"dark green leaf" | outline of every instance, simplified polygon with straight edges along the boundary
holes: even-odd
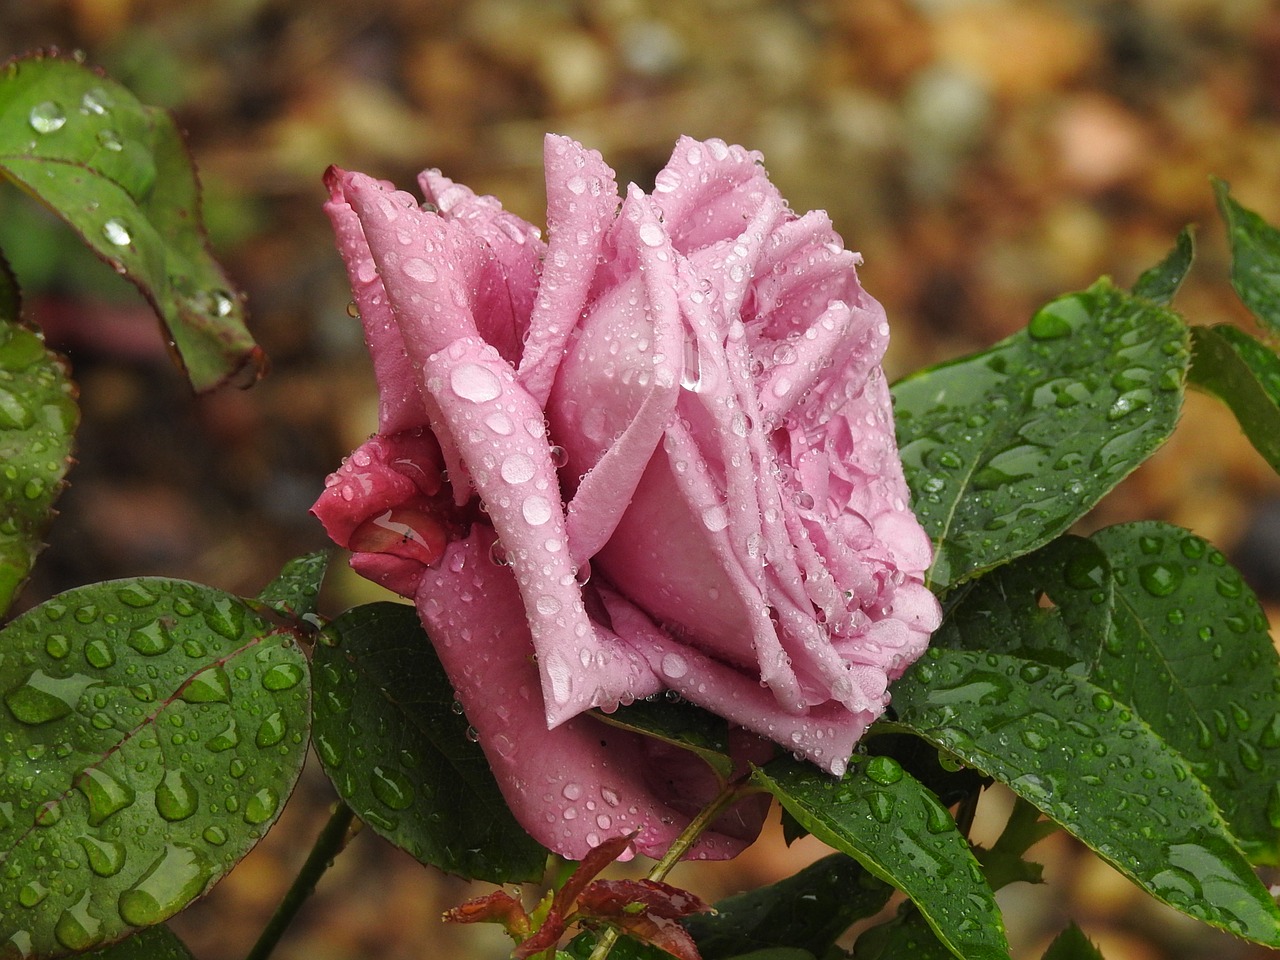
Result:
[[[1032,550],[1059,535],[1167,439],[1177,419],[1188,356],[1188,331],[1179,316],[1152,302],[1132,297],[1103,280],[1088,290],[1053,301],[1034,316],[1027,329],[978,354],[923,371],[897,384],[894,390],[898,437],[914,508],[937,549],[927,578],[935,589],[947,587]]]
[[[168,113],[142,105],[127,89],[73,60],[37,57],[11,62],[0,74],[0,174],[8,176],[73,227],[92,250],[134,282],[163,319],[193,386],[203,392],[231,379],[249,383],[261,373],[264,360],[245,327],[242,301],[209,251],[200,218],[199,186],[180,134]]]
[[[46,349],[40,336],[19,321],[17,287],[4,262],[0,258],[0,465],[0,599],[0,618],[9,609],[43,545],[42,536],[53,514],[52,506],[64,485],[64,477],[70,463],[71,444],[79,418],[75,389],[59,356]]]
[[[1153,895],[1192,916],[1258,942],[1280,946],[1280,913],[1242,854],[1204,784],[1195,777],[1185,760],[1127,707],[1100,686],[1051,665],[1006,655],[932,647],[892,688],[899,723],[1007,785]]]
[[[908,894],[941,941],[957,956],[964,958],[1008,958],[1008,948],[998,907],[965,838],[959,832],[952,817],[935,796],[887,756],[856,763],[838,780],[810,765],[785,756],[753,772],[754,781],[774,795],[815,837],[857,860],[868,872]]]
[[[821,957],[854,921],[876,914],[887,901],[893,889],[873,876],[849,857],[836,852],[781,881],[716,902],[714,914],[693,915],[682,921],[694,937],[704,960],[727,960],[755,950],[786,947],[802,949]]]
[[[1231,409],[1245,434],[1255,448],[1276,471],[1280,473],[1280,356],[1244,332],[1229,325],[1192,328],[1192,362],[1188,383],[1218,397]]]
[[[1031,846],[1057,830],[1057,825],[1040,817],[1039,809],[1018,796],[1005,827],[1000,836],[990,849],[978,851],[977,855],[992,890],[998,890],[1013,882],[1040,883],[1042,878],[1042,864],[1024,860],[1024,855]]]
[[[535,880],[542,875],[548,853],[527,835],[510,813],[480,747],[468,738],[468,723],[457,709],[453,691],[412,606],[380,602],[351,609],[327,626],[312,657],[315,680],[314,740],[318,755],[343,800],[375,831],[421,861],[462,876],[500,883]]]
[[[662,696],[651,700],[640,700],[609,713],[596,711],[595,716],[600,720],[615,727],[652,737],[693,752],[708,764],[723,782],[733,773],[734,761],[729,755],[727,722],[692,704],[682,701],[671,702]]]
[[[0,635],[5,751],[0,800],[0,943],[26,944],[41,958],[82,951],[119,939],[135,929],[160,923],[205,891],[249,850],[275,820],[300,771],[307,744],[309,686],[306,662],[290,634],[257,617],[238,597],[182,581],[142,577],[76,588],[16,618]]]
[[[113,945],[85,955],[86,960],[193,960],[191,953],[178,937],[164,925],[147,928]]]
[[[1194,256],[1194,236],[1192,226],[1187,226],[1179,233],[1174,247],[1163,261],[1144,272],[1138,279],[1133,288],[1133,295],[1164,305],[1170,303],[1180,287],[1190,269]]]
[[[1013,654],[1060,667],[1097,685],[1135,711],[1171,748],[1179,752],[1209,789],[1244,848],[1256,862],[1277,863],[1280,848],[1280,696],[1276,689],[1280,668],[1259,603],[1219,552],[1187,531],[1166,524],[1150,522],[1106,528],[1087,540],[1065,537],[1016,564],[977,580],[949,615],[934,641],[939,645]]]
[[[1065,928],[1047,949],[1041,960],[1104,960],[1100,951],[1089,940],[1080,928],[1073,923]]]
[[[619,937],[609,954],[610,960],[672,960],[671,955],[656,947],[624,935]],[[588,960],[597,942],[596,934],[587,932],[576,937],[566,945],[564,949],[558,952],[558,958],[565,957],[575,960]]]
[[[332,555],[332,551],[322,550],[290,560],[275,579],[258,595],[257,600],[281,614],[295,619],[315,618],[319,591]]]
[[[855,960],[936,960],[950,960],[952,953],[939,939],[914,904],[909,902],[902,905],[894,917],[863,932],[856,941],[852,955]]]
[[[1261,323],[1273,333],[1280,333],[1280,232],[1253,211],[1241,205],[1230,196],[1229,185],[1223,180],[1211,178],[1220,213],[1226,224],[1232,256],[1231,282],[1241,300]]]

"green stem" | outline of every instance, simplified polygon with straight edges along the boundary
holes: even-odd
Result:
[[[653,881],[662,881],[710,825],[723,813],[726,808],[742,796],[744,791],[741,783],[727,784],[708,806],[704,807],[673,842],[669,849],[650,871],[647,878]],[[619,936],[617,929],[610,927],[603,932],[588,960],[606,960]]]
[[[332,863],[333,859],[344,847],[354,814],[348,806],[339,802],[318,837],[309,855],[255,944],[248,954],[245,960],[266,960],[274,949],[304,903],[312,894],[319,879]]]

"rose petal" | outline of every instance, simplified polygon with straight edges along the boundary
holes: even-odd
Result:
[[[543,273],[519,370],[524,387],[543,405],[546,401],[575,320],[586,304],[603,238],[602,226],[612,222],[617,201],[614,173],[604,162],[599,153],[565,137],[549,135],[545,138],[544,155],[548,201],[548,247]]]
[[[425,573],[415,603],[508,803],[518,820],[538,841],[571,859],[580,859],[604,839],[637,831],[633,847],[647,856],[661,856],[696,811],[716,794],[718,787],[707,766],[685,751],[666,752],[656,741],[607,726],[588,716],[575,718],[549,731],[545,725],[531,635],[511,570],[489,562],[492,533],[479,526],[468,539],[451,544],[442,565]],[[765,810],[759,803],[735,805],[695,846],[693,856],[718,859],[736,855],[758,832]]]

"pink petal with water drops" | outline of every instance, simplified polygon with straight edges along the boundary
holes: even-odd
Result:
[[[674,254],[649,200],[632,184],[620,219],[629,227],[618,234],[619,256],[636,259],[637,271],[595,303],[563,361],[546,411],[555,437],[562,438],[567,455],[566,475],[582,477],[567,508],[567,526],[571,551],[578,564],[588,560],[607,542],[628,505],[676,407],[682,359],[680,312]]]
[[[419,175],[418,181],[427,201],[437,207],[443,218],[457,223],[483,242],[492,256],[483,265],[475,296],[474,316],[479,334],[513,365],[518,364],[524,339],[527,334],[542,261],[547,250],[537,229],[521,218],[504,210],[500,202],[492,196],[478,196],[468,188],[445,177],[437,170],[426,170]]]
[[[358,217],[344,198],[343,182],[352,175],[336,167],[330,167],[325,176],[331,199],[323,206],[334,228],[338,247],[344,261],[357,310],[364,329],[366,344],[374,364],[375,380],[379,389],[379,429],[388,434],[422,425],[424,418],[421,395],[416,374],[410,361]]]
[[[588,292],[596,273],[605,229],[613,220],[618,200],[613,170],[605,164],[599,153],[568,138],[548,134],[544,142],[544,157],[547,193],[548,248],[519,371],[526,388],[542,405],[547,401],[566,344],[587,301]]]
[[[591,629],[575,577],[577,570],[569,551],[558,480],[540,408],[516,380],[514,372],[490,345],[469,337],[426,359],[423,370],[428,390],[440,405],[449,432],[457,443],[501,543],[501,561],[509,564],[520,590],[539,663],[545,704],[545,722],[552,727],[591,707],[614,704],[637,685],[636,664],[612,656]]]
[[[451,544],[442,565],[424,575],[415,603],[513,814],[533,837],[563,856],[579,860],[604,839],[638,831],[633,847],[647,856],[661,856],[698,808],[714,796],[718,786],[708,767],[690,753],[605,725],[590,716],[577,717],[549,731],[545,725],[532,639],[511,569],[490,563],[492,533],[479,526],[468,539]],[[734,856],[755,837],[763,820],[764,807],[749,801],[732,809],[695,845],[693,856],[718,859]]]
[[[836,775],[843,774],[854,747],[868,724],[881,714],[885,702],[883,680],[864,693],[867,709],[853,712],[832,701],[799,715],[779,711],[776,698],[752,676],[735,670],[666,634],[630,602],[612,592],[602,595],[616,631],[637,649],[643,651],[664,684],[683,698],[753,732],[801,754]]]

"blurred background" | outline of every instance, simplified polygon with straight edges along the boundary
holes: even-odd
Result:
[[[77,49],[147,102],[171,107],[186,131],[205,186],[205,214],[214,248],[248,296],[252,330],[273,360],[273,374],[252,389],[195,398],[168,362],[153,318],[135,291],[83,251],[65,228],[7,186],[0,190],[0,243],[25,289],[27,311],[71,359],[84,409],[75,469],[24,604],[87,581],[149,573],[183,577],[254,594],[289,557],[325,545],[307,509],[338,460],[375,429],[374,381],[321,206],[321,172],[333,162],[410,186],[420,167],[437,167],[539,225],[543,221],[542,133],[564,132],[601,151],[622,181],[649,187],[679,134],[721,138],[763,151],[769,172],[795,209],[827,208],[849,247],[864,252],[863,285],[886,305],[893,326],[890,377],[982,347],[1022,326],[1039,303],[1107,274],[1124,285],[1163,256],[1181,226],[1198,222],[1199,261],[1176,303],[1194,322],[1251,322],[1226,284],[1226,248],[1207,177],[1227,178],[1240,202],[1280,221],[1280,7],[1268,0],[792,0],[12,0],[0,3],[0,57],[41,48]],[[1125,483],[1085,526],[1154,516],[1184,525],[1225,548],[1272,610],[1280,600],[1280,486],[1216,403],[1192,395],[1176,439]],[[493,930],[443,928],[440,911],[488,888],[440,878],[366,832],[339,861],[276,956],[290,958],[504,957],[506,940]],[[1068,915],[1076,917],[1110,960],[1266,956],[1161,908],[1060,836],[1041,845],[1050,885],[1002,892],[1016,957],[1037,957]],[[242,957],[302,859],[333,798],[321,774],[310,768],[277,829],[212,895],[173,923],[201,960]],[[823,852],[811,839],[787,852],[775,834],[732,867],[691,868],[682,878],[709,899],[786,874]],[[328,613],[375,596],[354,578],[337,572],[327,591]],[[995,837],[1004,799],[984,800],[979,836]]]

